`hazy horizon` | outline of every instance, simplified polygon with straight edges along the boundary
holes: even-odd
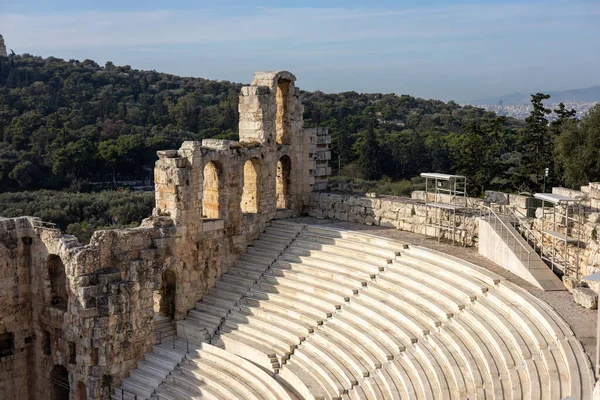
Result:
[[[600,3],[589,1],[562,2],[475,1],[461,2],[440,0],[427,2],[407,1],[303,1],[301,7],[281,7],[270,1],[255,2],[251,5],[240,0],[220,2],[217,7],[207,2],[184,1],[164,6],[155,1],[131,1],[124,4],[112,0],[99,3],[71,0],[48,3],[41,0],[7,1],[0,14],[0,33],[4,36],[7,47],[15,52],[82,60],[88,58],[102,64],[108,61],[138,69],[155,70],[171,74],[248,83],[254,71],[283,69],[292,71],[298,78],[298,86],[304,90],[376,92],[406,94],[418,97],[463,102],[521,92],[556,91],[591,87],[600,84],[596,72],[600,63]]]

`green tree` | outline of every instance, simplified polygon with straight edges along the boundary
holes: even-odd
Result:
[[[115,187],[117,186],[116,179],[116,167],[118,163],[121,152],[116,140],[112,139],[106,141],[100,142],[98,146],[98,155],[100,159],[104,162],[106,166],[110,167],[112,174],[113,182]]]
[[[375,133],[374,122],[372,122],[368,129],[362,134],[363,138],[363,144],[359,147],[360,151],[358,161],[359,168],[365,180],[375,180],[381,178],[381,150]]]
[[[558,117],[550,123],[551,127],[560,132],[560,127],[566,122],[574,120],[576,117],[576,109],[566,109],[566,106],[562,102],[558,104],[558,108],[554,109],[553,111]]]
[[[484,133],[480,126],[476,122],[471,122],[465,128],[464,133],[455,136],[450,142],[450,146],[453,151],[455,160],[454,165],[454,169],[457,174],[463,175],[468,177],[470,193],[476,196],[482,193],[488,180],[486,160],[485,156]]]
[[[9,174],[9,177],[17,182],[20,188],[24,189],[28,189],[34,186],[34,184],[40,176],[40,171],[31,161],[23,160],[18,163]]]
[[[550,129],[552,137],[555,142],[554,149],[556,152],[557,146],[556,142],[563,129],[567,125],[576,121],[576,109],[567,109],[565,105],[561,102],[556,109],[553,110],[557,117],[550,124]],[[563,163],[559,160],[559,156],[555,154],[553,156],[553,168],[551,176],[549,178],[551,184],[565,184],[565,172],[563,167]]]
[[[179,99],[176,105],[173,106],[171,112],[177,122],[178,127],[184,130],[193,132],[197,131],[198,127],[197,123],[198,121],[197,102],[193,94],[189,93]]]
[[[562,173],[562,178],[567,186],[573,188],[577,188],[592,181],[596,181],[600,180],[600,104],[597,104],[589,110],[587,115],[579,121],[572,119],[566,120],[561,126],[561,131],[556,141],[556,158],[561,167]]]
[[[548,119],[545,117],[553,111],[544,107],[543,102],[551,97],[542,93],[537,93],[531,96],[532,111],[525,121],[525,126],[523,130],[520,143],[523,155],[521,169],[521,176],[524,184],[532,190],[540,190],[545,168],[549,168],[552,172],[552,158],[554,145],[552,136],[548,126]]]

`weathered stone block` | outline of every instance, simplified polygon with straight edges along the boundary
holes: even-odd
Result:
[[[484,200],[485,202],[498,204],[507,205],[509,204],[509,195],[510,194],[502,192],[485,190]]]
[[[572,290],[573,298],[576,303],[586,308],[591,309],[597,309],[598,303],[598,296],[596,292],[590,288],[584,287],[577,287]]]
[[[158,154],[159,159],[170,158],[178,157],[177,150],[163,150],[161,151],[157,151],[157,156]]]

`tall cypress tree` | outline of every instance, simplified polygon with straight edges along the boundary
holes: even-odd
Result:
[[[565,166],[563,163],[564,158],[559,154],[558,145],[559,137],[566,127],[577,122],[576,115],[577,113],[575,109],[567,109],[563,103],[561,102],[557,108],[553,110],[557,117],[557,118],[550,123],[550,128],[553,144],[553,155],[552,160],[553,162],[552,173],[549,178],[550,183],[564,185],[565,183],[572,184],[571,180],[567,183],[567,177],[565,173]]]
[[[553,141],[549,128],[549,123],[546,116],[553,111],[544,107],[543,101],[549,99],[550,95],[541,93],[537,93],[531,96],[531,103],[533,107],[529,117],[525,120],[525,127],[522,131],[521,142],[521,146],[523,154],[521,169],[521,174],[525,185],[532,190],[541,190],[542,184],[545,168],[552,168]]]
[[[368,128],[364,133],[364,145],[360,150],[358,163],[365,180],[375,180],[381,178],[381,159],[382,153],[375,132],[374,126],[376,122],[374,121],[369,124]]]

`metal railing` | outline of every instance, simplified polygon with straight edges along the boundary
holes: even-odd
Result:
[[[121,388],[120,389],[121,395],[121,399],[125,399],[125,393],[128,393],[133,395],[133,397],[129,397],[131,398],[129,399],[138,400],[137,394],[128,390]]]
[[[526,216],[522,213],[514,206],[505,206],[507,216],[509,216],[515,223],[514,227],[518,222],[518,229],[527,242],[532,246],[534,250],[540,257],[543,261],[547,262],[552,269],[556,268],[566,274],[574,271],[576,272],[578,267],[567,259],[565,259],[561,252],[551,246],[543,244],[543,233],[530,226]]]
[[[491,207],[486,205],[480,204],[480,217],[487,220],[494,228],[494,229],[507,244],[509,247],[514,246],[515,255],[516,253],[520,260],[524,262],[527,269],[530,268],[532,254],[535,254],[535,251],[529,247],[526,240],[521,236],[515,228],[517,221],[509,215],[500,215]]]
[[[176,347],[176,341],[177,339],[181,340],[185,340],[186,344],[186,354],[190,352],[189,349],[189,340],[186,336],[186,338],[180,337],[178,338],[176,334],[171,335],[172,341],[172,348],[175,349]],[[159,330],[154,333],[158,333],[158,345],[162,344],[163,340],[162,336],[162,332]]]

